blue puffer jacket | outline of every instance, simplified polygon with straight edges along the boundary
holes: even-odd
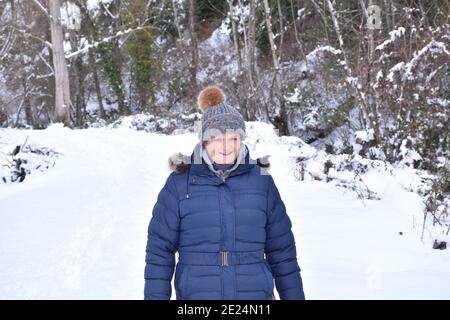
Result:
[[[275,285],[281,299],[304,299],[302,281],[296,255],[296,247],[290,219],[273,179],[267,172],[268,162],[263,163],[262,158],[254,160],[249,156],[248,147],[244,163],[239,164],[224,181],[211,171],[201,158],[202,144],[198,143],[190,157],[180,155],[170,160],[173,171],[169,176],[157,199],[149,225],[146,252],[144,299],[170,299],[172,290],[171,283],[175,265],[175,252],[179,252],[179,260],[176,266],[174,284],[177,299],[212,299],[216,300],[243,299],[274,299],[273,291]]]

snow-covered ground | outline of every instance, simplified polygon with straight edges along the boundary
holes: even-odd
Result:
[[[190,154],[198,138],[192,133],[169,136],[124,128],[97,128],[73,130],[54,125],[45,130],[5,130],[0,132],[2,141],[22,143],[28,136],[28,142],[48,147],[60,153],[54,166],[43,172],[34,172],[21,183],[0,183],[0,299],[143,299],[145,249],[148,224],[156,198],[169,172],[166,159],[173,153],[179,151]],[[305,292],[307,299],[450,299],[450,250],[434,250],[420,241],[422,222],[416,218],[422,215],[423,205],[419,196],[415,193],[405,191],[395,179],[388,176],[380,177],[382,200],[360,200],[350,191],[319,181],[295,181],[292,172],[292,146],[267,133],[267,126],[257,123],[250,123],[248,144],[254,158],[270,153],[272,166],[271,170],[293,223]]]

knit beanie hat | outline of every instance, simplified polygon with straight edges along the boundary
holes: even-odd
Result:
[[[201,136],[199,137],[201,141],[208,140],[210,137],[231,130],[241,135],[241,140],[244,140],[246,127],[245,126],[245,122],[242,116],[237,109],[226,102],[226,97],[223,91],[216,86],[208,86],[199,93],[198,100],[198,104],[201,111],[203,112],[201,122]]]

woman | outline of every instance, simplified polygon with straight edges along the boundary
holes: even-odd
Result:
[[[237,110],[225,102],[225,94],[217,87],[211,86],[204,89],[198,97],[199,106],[203,113],[200,140],[190,157],[178,153],[168,160],[172,171],[158,197],[149,226],[146,258],[144,299],[171,299],[171,282],[175,265],[175,252],[179,252],[179,260],[176,266],[174,284],[177,299],[212,299],[217,300],[240,299],[275,299],[273,292],[275,285],[281,299],[304,299],[302,281],[296,255],[296,247],[290,219],[273,179],[267,172],[268,164],[265,158],[251,159],[247,146],[241,142],[245,136],[245,122]]]

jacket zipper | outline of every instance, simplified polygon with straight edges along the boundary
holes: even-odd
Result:
[[[221,230],[221,237],[220,248],[220,252],[223,252],[223,234],[224,236],[223,228],[224,224],[223,221],[223,217],[221,199],[221,187],[219,184],[219,193],[218,191],[219,199],[219,210],[220,214]],[[221,278],[221,296],[222,300],[224,298],[223,287],[223,268],[224,267],[220,266]]]

